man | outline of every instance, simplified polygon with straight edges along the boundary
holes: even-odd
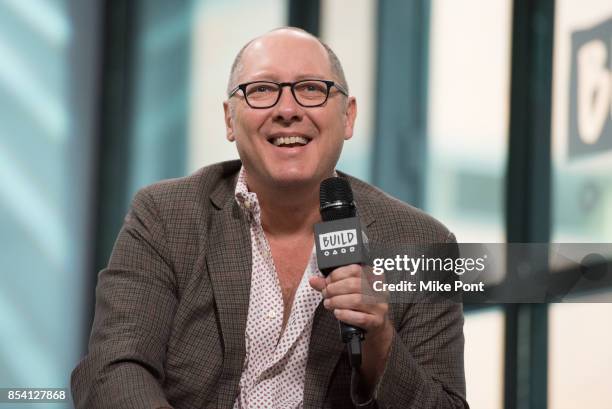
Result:
[[[76,408],[354,408],[350,392],[350,370],[338,332],[337,319],[367,330],[363,346],[362,383],[356,392],[358,407],[403,408],[467,408],[464,389],[462,315],[461,305],[364,303],[361,294],[361,266],[353,265],[336,269],[325,279],[317,269],[313,249],[313,225],[319,221],[319,187],[322,180],[333,175],[344,141],[352,137],[357,102],[349,94],[340,63],[331,50],[310,34],[294,28],[277,29],[251,41],[240,52],[233,66],[224,109],[228,140],[236,143],[241,161],[227,162],[204,168],[189,177],[162,182],[141,190],[135,198],[108,265],[99,276],[95,317],[88,354],[73,373],[72,387]],[[436,220],[349,176],[359,213],[370,240],[377,243],[454,243],[454,237]]]

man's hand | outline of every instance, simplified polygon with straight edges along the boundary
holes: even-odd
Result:
[[[324,298],[324,307],[333,312],[336,318],[343,322],[363,329],[367,332],[363,346],[362,376],[372,392],[384,370],[394,332],[393,326],[388,318],[388,304],[371,295],[363,294],[363,280],[367,280],[362,266],[354,264],[337,268],[325,278],[321,277],[310,277],[309,282],[312,287],[321,292]]]

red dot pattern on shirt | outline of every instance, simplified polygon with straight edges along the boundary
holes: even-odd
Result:
[[[240,390],[233,409],[287,409],[303,407],[303,390],[312,323],[315,311],[322,298],[321,294],[309,286],[308,277],[321,274],[317,267],[314,248],[297,290],[285,330],[281,335],[283,312],[283,300],[279,282],[269,246],[261,225],[261,213],[256,194],[247,190],[245,168],[240,171],[235,193],[236,200],[249,217],[252,248],[252,267],[251,286],[245,339],[246,345],[246,357],[240,381]]]

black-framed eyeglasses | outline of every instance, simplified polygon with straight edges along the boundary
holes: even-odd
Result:
[[[304,107],[318,107],[324,105],[329,97],[331,88],[334,87],[341,93],[348,97],[348,93],[342,85],[329,80],[310,79],[306,79],[295,82],[284,82],[280,83],[271,81],[256,81],[240,84],[230,91],[229,97],[233,96],[241,89],[247,103],[251,108],[262,109],[273,107],[279,100],[284,87],[290,87],[293,96],[297,103]]]

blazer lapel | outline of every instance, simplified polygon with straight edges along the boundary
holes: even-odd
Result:
[[[313,322],[311,334],[304,387],[304,409],[313,408],[319,409],[323,406],[332,373],[337,363],[341,353],[345,349],[340,337],[339,323],[333,314],[324,308],[322,302],[316,310]]]
[[[211,198],[217,209],[218,214],[211,218],[206,259],[208,269],[216,304],[224,349],[223,373],[220,380],[218,408],[231,408],[237,395],[239,382],[246,353],[245,346],[245,333],[248,311],[252,261],[249,225],[247,219],[233,198],[233,191],[227,193],[228,187],[224,186],[217,190]]]

